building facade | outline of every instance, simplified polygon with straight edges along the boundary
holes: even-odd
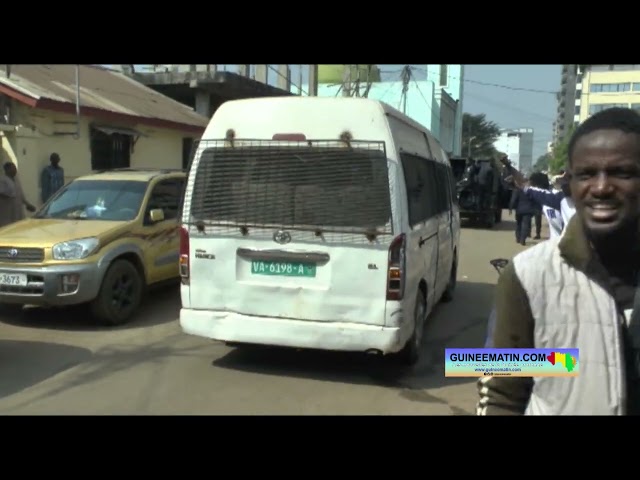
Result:
[[[581,79],[578,65],[570,65],[562,65],[560,90],[557,94],[557,112],[556,119],[553,125],[553,143],[556,144],[563,141],[566,135],[570,132],[574,122],[574,118],[579,102],[576,102],[577,97],[576,93],[577,85]]]
[[[97,67],[80,66],[76,78],[76,67],[72,65],[13,65],[9,74],[0,66],[0,161],[16,163],[26,198],[35,205],[41,205],[41,186],[39,180],[43,168],[48,165],[51,153],[59,153],[65,173],[65,182],[94,171],[118,168],[143,168],[182,169],[189,160],[194,141],[200,138],[208,122],[207,118],[198,114],[191,109],[121,74]]]
[[[587,65],[578,80],[576,91],[576,108],[574,122],[582,122],[595,113],[608,108],[617,107],[626,107],[640,110],[640,64],[635,65]]]
[[[532,172],[533,168],[533,143],[534,131],[530,128],[521,128],[517,129],[502,129],[499,137],[494,143],[495,148],[499,151],[507,154],[514,167],[525,174]]]

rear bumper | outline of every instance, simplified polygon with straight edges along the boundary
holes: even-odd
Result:
[[[180,324],[183,331],[188,334],[223,341],[289,347],[341,351],[365,352],[369,350],[377,350],[385,354],[400,351],[407,339],[401,328],[395,328],[351,323],[321,322],[263,317],[249,316],[231,312],[197,310],[182,308],[180,314]]]

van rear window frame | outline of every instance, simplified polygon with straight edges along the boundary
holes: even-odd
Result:
[[[216,140],[201,140],[198,144],[192,167],[192,182],[187,215],[188,219],[186,223],[235,229],[243,227],[261,229],[284,228],[291,230],[313,231],[318,230],[327,233],[394,235],[393,220],[391,171],[385,141],[357,141],[321,140],[317,139],[300,141],[265,140],[243,139],[226,140],[218,139]],[[212,218],[208,215],[198,211],[202,206],[203,198],[206,194],[207,186],[212,184],[211,173],[201,170],[212,163],[219,152],[232,153],[239,156],[247,152],[251,155],[255,150],[262,155],[266,152],[293,151],[295,155],[301,152],[325,153],[321,150],[331,153],[354,152],[361,158],[369,152],[369,162],[380,162],[377,170],[375,165],[371,172],[380,183],[385,185],[385,212],[376,211],[378,216],[387,215],[387,222],[383,225],[351,226],[308,223],[282,222],[261,222],[233,221]],[[346,186],[344,178],[339,178],[335,181],[340,181]],[[206,154],[213,154],[210,158]],[[201,182],[205,182],[204,188]]]

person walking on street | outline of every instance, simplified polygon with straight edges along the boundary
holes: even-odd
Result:
[[[490,343],[494,348],[579,349],[578,377],[483,377],[478,382],[479,399],[477,405],[477,415],[640,415],[640,165],[640,113],[628,108],[612,108],[596,113],[577,127],[568,144],[568,168],[570,172],[570,188],[576,211],[569,221],[562,236],[538,244],[515,256],[500,276],[496,290],[496,313]]]
[[[37,209],[25,199],[20,181],[17,175],[17,167],[11,162],[7,162],[3,164],[4,175],[0,177],[0,228],[21,220],[25,218],[24,208],[33,213]]]
[[[50,156],[50,165],[44,168],[41,174],[41,199],[43,203],[46,203],[51,196],[64,186],[64,169],[60,165],[60,156],[56,153],[52,153]]]
[[[560,211],[536,201],[536,203],[540,208],[540,216],[545,215],[549,229],[549,236],[552,238],[561,235],[564,225]],[[552,189],[548,176],[542,173],[531,174],[530,181],[530,186],[524,188],[525,193],[530,188],[534,188],[538,191],[542,191],[548,193],[557,193],[560,189]],[[537,233],[537,239],[540,239],[540,227],[536,225]],[[531,200],[537,200],[532,195],[528,195]]]
[[[516,242],[522,245],[526,245],[526,239],[530,237],[532,219],[539,207],[531,200],[526,196],[522,190],[516,188],[513,191],[509,207],[509,213],[511,214],[513,209],[515,210],[516,216],[516,231],[515,229]]]

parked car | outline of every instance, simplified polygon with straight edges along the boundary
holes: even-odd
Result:
[[[121,169],[100,172],[75,179],[60,190],[31,217],[0,229],[0,304],[4,311],[20,309],[25,305],[58,306],[89,304],[95,317],[108,325],[119,325],[131,320],[147,288],[179,279],[179,225],[177,219],[186,176],[183,171]]]

